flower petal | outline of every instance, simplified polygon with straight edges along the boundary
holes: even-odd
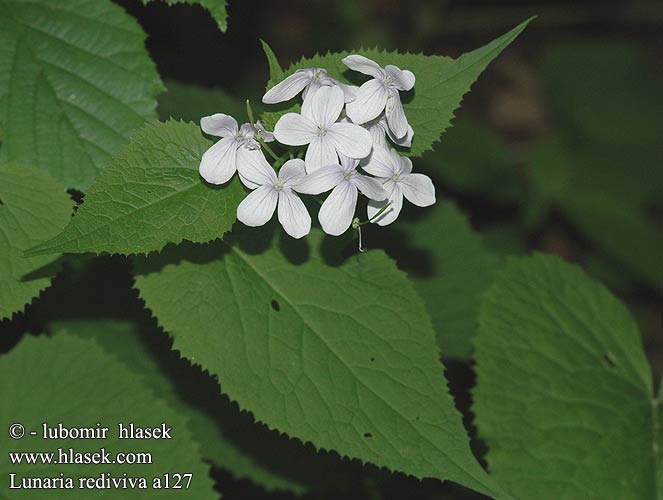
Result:
[[[399,172],[399,162],[394,162],[394,158],[387,149],[375,145],[371,154],[368,158],[365,164],[362,165],[363,170],[372,175],[382,178],[391,178]]]
[[[370,177],[358,174],[349,179],[352,184],[364,195],[370,199],[380,201],[388,198],[389,194],[378,180]]]
[[[210,116],[202,117],[200,121],[201,129],[207,134],[219,137],[234,137],[238,132],[238,122],[232,117],[222,113],[217,113]]]
[[[286,161],[280,169],[278,175],[279,180],[282,182],[284,188],[291,188],[302,180],[306,174],[306,166],[304,161],[300,159],[292,159],[287,161]]]
[[[203,154],[199,168],[200,175],[209,183],[217,185],[226,183],[236,172],[236,156],[238,144],[233,137],[225,137],[212,146]]]
[[[303,103],[301,114],[312,121],[319,126],[325,127],[335,122],[339,116],[345,103],[342,88],[335,86],[323,86],[313,93],[309,93]]]
[[[337,236],[345,232],[350,225],[354,214],[358,195],[357,188],[349,182],[344,181],[334,188],[331,193],[322,204],[318,217],[323,230],[328,234]]]
[[[240,203],[237,209],[237,219],[245,225],[253,227],[262,226],[270,220],[276,207],[278,199],[278,193],[274,188],[267,186],[260,186],[255,190],[248,194],[246,198]]]
[[[388,144],[386,138],[387,130],[386,121],[382,120],[375,119],[364,125],[371,134],[373,140],[373,144],[374,148],[377,147],[387,148]]]
[[[408,130],[405,136],[401,137],[402,138],[397,138],[389,128],[389,127],[386,128],[386,132],[393,143],[399,146],[404,147],[410,147],[412,143],[412,139],[414,134],[413,128],[408,124]]]
[[[401,177],[399,184],[405,198],[413,204],[421,207],[430,206],[436,202],[435,191],[434,185],[428,176],[421,174],[410,174]]]
[[[277,140],[283,144],[297,146],[304,145],[310,143],[313,139],[317,137],[317,126],[310,120],[297,113],[287,113],[279,119],[275,126],[274,135]]]
[[[387,65],[385,68],[386,75],[390,76],[394,86],[399,90],[403,91],[407,91],[412,89],[414,85],[416,80],[415,75],[411,71],[407,70],[402,70],[396,66],[392,65]]]
[[[278,219],[287,234],[294,238],[298,239],[306,235],[310,232],[311,224],[311,218],[302,200],[290,189],[283,189],[278,194]]]
[[[311,142],[307,149],[305,157],[306,167],[309,173],[314,172],[318,169],[325,166],[338,163],[338,156],[332,142],[329,139],[329,132],[327,135],[322,137],[316,136]]]
[[[300,193],[316,195],[327,191],[335,187],[344,180],[344,172],[340,165],[328,165],[320,168],[314,172],[308,174],[298,183],[292,188],[296,191]]]
[[[346,111],[349,118],[356,124],[363,124],[378,117],[385,108],[389,91],[382,82],[376,79],[373,79],[366,82],[358,89],[355,100],[346,104]]]
[[[256,129],[261,133],[264,142],[273,142],[274,140],[274,134],[266,129],[265,127],[260,120],[257,120],[255,124]]]
[[[374,220],[372,222],[381,226],[385,226],[395,221],[399,215],[401,211],[403,203],[403,195],[397,183],[390,181],[385,184],[385,188],[390,188],[389,198],[382,201],[369,200],[367,211],[368,220],[371,220],[387,203],[391,202],[388,208],[378,217]]]
[[[397,156],[400,163],[400,167],[399,171],[400,175],[404,175],[411,174],[412,170],[412,162],[410,158],[403,156],[401,156],[394,150],[391,151]]]
[[[243,182],[250,188],[255,185],[262,186],[268,186],[275,187],[277,181],[277,177],[274,170],[267,161],[261,149],[248,149],[244,147],[239,147],[237,154],[237,169]]]
[[[374,61],[358,54],[353,54],[342,59],[342,62],[351,69],[370,76],[383,81],[386,76],[385,71]]]
[[[354,85],[349,85],[335,80],[335,84],[339,86],[343,90],[344,98],[346,103],[354,101],[356,97],[359,87]]]
[[[369,131],[362,127],[354,124],[339,122],[331,125],[328,129],[324,139],[332,144],[333,148],[340,153],[350,158],[357,159],[361,159],[366,157],[370,154],[373,144],[373,140]]]
[[[409,125],[406,118],[398,92],[392,91],[386,103],[386,109],[385,114],[389,128],[397,138],[405,136],[408,132],[408,127]]]
[[[286,101],[291,99],[301,92],[311,81],[311,74],[306,71],[308,70],[299,70],[289,76],[279,83],[274,86],[265,93],[261,101],[266,104],[273,104]]]

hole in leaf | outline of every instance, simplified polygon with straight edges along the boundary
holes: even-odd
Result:
[[[611,352],[605,352],[603,356],[604,359],[608,365],[614,368],[618,367],[617,366],[616,362]]]
[[[280,311],[280,305],[278,301],[276,300],[272,300],[271,302],[271,306],[276,312]]]
[[[367,432],[368,433],[364,433],[364,437],[367,438],[371,438],[373,437],[371,433]]]

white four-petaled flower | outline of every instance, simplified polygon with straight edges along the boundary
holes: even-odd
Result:
[[[362,124],[377,118],[384,109],[387,123],[396,138],[403,138],[408,132],[408,123],[401,103],[399,91],[407,91],[412,89],[415,83],[415,76],[410,70],[403,70],[393,65],[388,65],[384,68],[380,67],[377,63],[363,56],[355,54],[343,58],[342,62],[351,69],[373,77],[359,88],[355,99],[347,105],[347,114],[354,123]]]
[[[365,171],[378,178],[389,195],[385,201],[369,201],[367,212],[370,221],[387,203],[392,202],[389,206],[374,222],[382,226],[390,224],[398,217],[403,205],[403,197],[415,205],[422,207],[433,205],[436,201],[434,185],[429,177],[424,174],[412,174],[412,163],[409,158],[401,156],[393,149],[389,150],[379,147],[375,147],[368,161],[363,167]]]
[[[342,121],[337,121],[344,107],[343,91],[338,87],[331,86],[321,88],[304,100],[300,114],[296,113],[288,113],[282,116],[276,124],[274,131],[275,137],[280,143],[295,146],[309,145],[305,157],[308,173],[313,172],[323,166],[337,163],[339,154],[355,159],[362,159],[370,154],[373,142],[371,134],[364,127]]]
[[[255,156],[240,165],[240,174],[245,184],[254,189],[239,205],[237,209],[237,218],[246,225],[254,227],[263,225],[271,219],[278,205],[278,219],[287,234],[295,238],[300,238],[310,233],[311,223],[311,218],[304,204],[296,193],[296,185],[306,176],[304,161],[297,159],[292,159],[284,163],[277,176],[274,170],[263,157]]]
[[[353,159],[342,156],[340,163],[326,165],[309,174],[295,187],[298,192],[309,194],[319,194],[331,190],[331,193],[322,204],[318,217],[323,230],[328,234],[337,236],[346,231],[351,223],[355,210],[359,191],[370,199],[375,200],[384,200],[388,195],[377,180],[357,172],[358,160]]]
[[[304,99],[322,87],[339,86],[343,92],[345,102],[349,102],[355,98],[356,92],[356,87],[344,84],[329,76],[324,68],[308,68],[298,70],[268,90],[262,98],[263,103],[268,104],[273,104],[288,101],[303,91]]]
[[[243,162],[246,157],[257,156],[264,158],[259,144],[255,138],[255,132],[252,126],[246,123],[239,127],[237,122],[233,117],[220,113],[201,118],[201,128],[207,134],[222,138],[203,154],[199,168],[200,175],[208,182],[212,184],[224,184],[233,176],[237,169],[237,164]],[[269,141],[274,138],[268,137],[263,140]]]

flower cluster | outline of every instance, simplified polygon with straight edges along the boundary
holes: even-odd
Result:
[[[369,221],[382,225],[390,224],[398,217],[405,199],[418,206],[424,207],[435,203],[435,190],[429,176],[413,173],[410,159],[399,154],[390,144],[409,148],[414,132],[407,120],[401,101],[400,92],[412,90],[415,83],[415,74],[389,64],[384,68],[362,55],[350,55],[341,60],[348,68],[372,77],[359,87],[345,84],[329,76],[324,68],[311,68],[299,70],[268,90],[262,101],[267,104],[286,102],[302,93],[303,101],[300,113],[285,113],[277,122],[272,133],[267,131],[259,121],[240,125],[231,117],[221,113],[202,118],[201,127],[205,133],[222,138],[203,154],[199,173],[208,183],[225,184],[237,172],[242,183],[252,192],[238,205],[237,219],[248,226],[260,226],[269,221],[276,210],[279,222],[291,237],[300,238],[309,233],[312,219],[299,194],[317,195],[330,191],[318,213],[319,222],[325,233],[339,236],[349,228],[353,221],[359,193],[368,198],[367,216]],[[281,157],[275,154],[268,144],[275,141],[289,147]],[[265,159],[265,150],[276,160],[273,166]]]

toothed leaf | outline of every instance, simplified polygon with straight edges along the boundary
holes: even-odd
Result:
[[[418,156],[430,149],[450,125],[455,111],[459,106],[463,97],[490,62],[524,30],[531,19],[520,24],[512,30],[486,45],[474,51],[464,54],[455,60],[449,57],[380,51],[375,49],[317,55],[310,58],[305,58],[293,65],[282,75],[272,73],[268,88],[299,69],[311,67],[325,67],[331,76],[346,83],[360,84],[369,78],[349,70],[340,60],[351,53],[361,54],[375,61],[383,67],[390,64],[412,71],[416,77],[416,83],[413,91],[401,93],[401,97],[407,118],[414,131],[414,137],[411,148],[406,153],[411,156]],[[280,116],[288,112],[297,110],[299,105],[292,102],[274,106],[275,111],[262,114],[263,123],[271,130]],[[268,54],[271,69],[274,64]]]
[[[7,96],[0,103],[0,121],[3,125],[3,146],[0,150],[0,157],[6,160],[28,163],[45,170],[69,188],[86,189],[110,160],[126,143],[132,134],[146,122],[155,119],[156,96],[163,86],[144,46],[145,35],[136,21],[119,6],[107,0],[71,0],[54,2],[50,0],[5,0],[0,3],[0,96]]]
[[[467,435],[447,388],[430,321],[420,300],[402,272],[382,252],[374,251],[354,256],[343,262],[330,261],[338,252],[339,239],[326,239],[315,229],[305,242],[286,239],[271,243],[272,224],[262,230],[238,228],[227,241],[204,245],[183,244],[144,261],[137,258],[137,289],[162,326],[174,337],[174,348],[218,377],[224,392],[265,424],[318,447],[416,476],[449,479],[499,498],[500,492],[471,455]]]
[[[59,267],[57,263],[58,256],[42,256],[23,258],[23,251],[35,244],[56,234],[63,229],[70,219],[73,203],[61,185],[44,171],[36,168],[12,164],[0,164],[0,319],[8,318],[14,313],[23,309],[24,305],[50,285],[51,279]]]
[[[661,499],[661,492],[656,490],[656,474],[662,473],[657,449],[656,411],[650,371],[636,324],[625,307],[605,287],[586,276],[580,269],[552,256],[537,255],[529,258],[512,259],[498,275],[482,301],[479,334],[476,340],[477,386],[474,392],[476,424],[489,449],[487,458],[491,474],[513,497],[545,499],[580,498]]]
[[[60,252],[79,253],[83,252],[133,254],[160,250],[167,244],[183,241],[206,242],[222,236],[236,220],[236,208],[245,192],[236,178],[222,187],[208,185],[200,177],[198,172],[201,156],[212,144],[204,138],[198,125],[171,121],[144,127],[91,187],[76,215],[61,234],[32,248],[28,253],[34,255]]]

